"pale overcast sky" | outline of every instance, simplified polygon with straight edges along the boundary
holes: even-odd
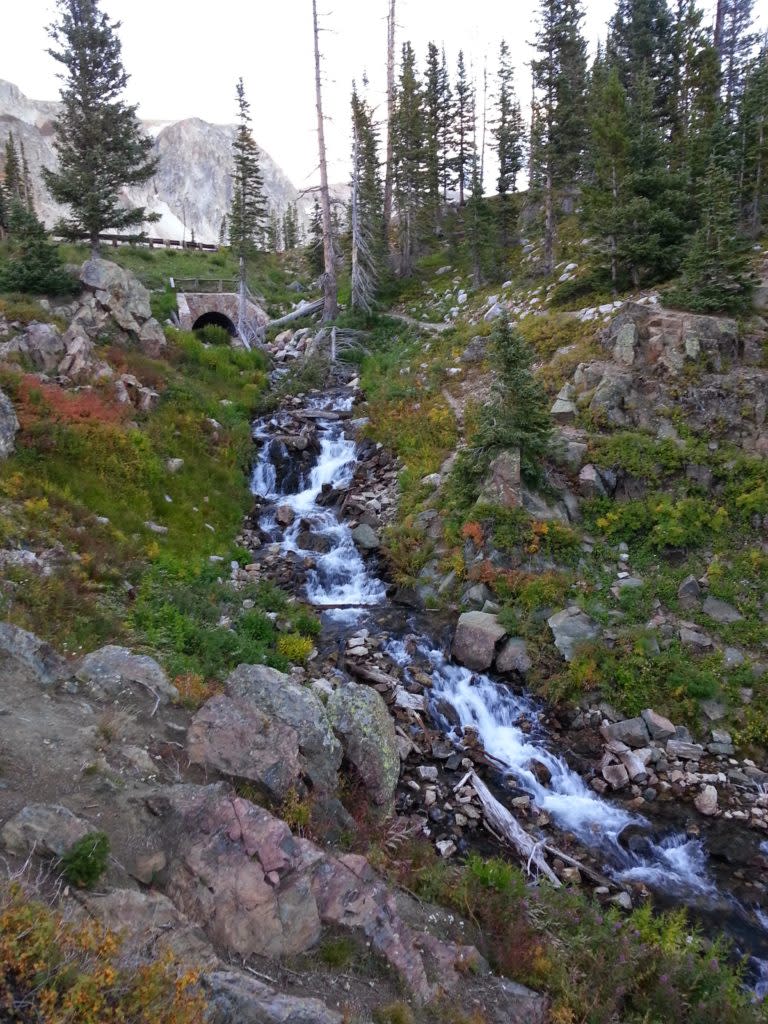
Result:
[[[103,0],[103,8],[122,23],[124,62],[131,75],[129,97],[139,104],[142,118],[174,120],[195,115],[218,124],[234,121],[234,85],[241,74],[253,109],[254,135],[300,189],[315,181],[317,163],[314,100],[311,0]],[[518,85],[524,100],[530,87],[526,65],[531,55],[528,44],[534,35],[537,0],[398,0],[398,45],[409,37],[422,61],[429,40],[445,46],[451,67],[461,47],[479,75],[486,56],[490,73],[494,71],[499,40],[506,37],[519,70]],[[381,103],[385,60],[387,0],[318,0],[324,31],[321,43],[325,59],[325,102],[328,119],[327,138],[332,180],[344,181],[348,172],[350,82],[368,72],[372,102]],[[53,19],[55,0],[22,0],[7,11],[0,40],[0,76],[16,84],[32,99],[57,99],[56,63],[44,52],[48,44],[45,27]],[[606,24],[614,9],[614,0],[587,0],[585,30],[591,43],[604,36]],[[756,0],[755,9],[764,28],[768,22],[768,0]]]

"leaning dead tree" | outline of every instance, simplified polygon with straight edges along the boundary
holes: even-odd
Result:
[[[389,0],[387,54],[387,134],[383,223],[385,238],[388,237],[392,219],[393,205],[394,145],[393,127],[394,123],[396,99],[395,74],[396,0]]]
[[[312,6],[313,14],[316,99],[319,163],[320,173],[320,203],[322,219],[324,269],[322,277],[323,295],[324,299],[322,320],[326,322],[335,319],[338,311],[338,294],[335,255],[334,251],[330,193],[329,189],[322,100],[321,75],[321,63],[317,9],[317,1],[313,0]]]

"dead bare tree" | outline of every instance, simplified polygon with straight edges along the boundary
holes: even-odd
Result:
[[[393,127],[395,112],[396,93],[395,82],[395,64],[396,0],[389,0],[387,60],[387,135],[383,224],[385,237],[388,238],[392,219],[393,205],[394,145],[393,134]]]
[[[322,218],[323,238],[324,270],[322,281],[324,302],[322,320],[326,322],[335,319],[338,311],[338,293],[335,256],[334,249],[330,194],[329,190],[322,99],[321,76],[321,60],[319,44],[319,32],[316,0],[312,0],[315,62],[316,101],[320,179],[320,202]]]

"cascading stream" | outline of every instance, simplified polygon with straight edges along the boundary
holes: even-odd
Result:
[[[490,678],[450,662],[425,636],[407,639],[393,639],[386,650],[407,677],[417,659],[428,667],[433,683],[430,700],[433,715],[448,736],[457,742],[465,725],[474,727],[485,750],[507,768],[508,775],[560,829],[574,834],[585,847],[601,852],[605,873],[618,882],[642,882],[655,891],[696,907],[706,903],[747,919],[748,914],[735,900],[720,893],[708,870],[705,844],[680,832],[658,838],[647,820],[601,798],[546,745],[546,736],[522,731],[521,722],[536,720],[537,704],[530,696],[518,695]],[[269,427],[275,428],[276,421],[259,423],[253,435],[263,446],[253,474],[253,492],[270,504],[260,520],[263,531],[279,540],[285,554],[306,553],[296,544],[301,531],[308,528],[327,542],[327,551],[313,556],[317,562],[307,577],[306,596],[312,605],[334,609],[325,613],[357,624],[369,609],[386,601],[385,584],[369,572],[354,543],[349,527],[332,511],[317,504],[325,484],[340,490],[348,487],[354,474],[357,444],[346,437],[342,422],[321,419],[318,423],[320,450],[315,465],[294,491],[280,489]],[[351,410],[352,395],[333,402],[316,398],[311,407],[334,412]],[[756,991],[760,996],[768,994],[768,962],[755,961]],[[276,522],[276,508],[287,504],[295,513],[295,521],[280,535]],[[620,841],[621,833],[630,825],[637,825],[642,836],[628,850]],[[436,708],[442,700],[452,706],[461,728],[445,721]],[[532,768],[532,761],[546,766],[549,784],[542,783]],[[768,917],[759,914],[759,923],[768,931]]]

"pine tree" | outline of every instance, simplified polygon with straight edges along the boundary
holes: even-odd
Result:
[[[298,217],[296,203],[289,203],[284,211],[282,228],[283,230],[283,238],[286,251],[291,251],[297,248],[299,243],[298,232]]]
[[[701,225],[693,237],[683,261],[680,283],[669,295],[670,300],[692,310],[703,313],[722,312],[738,313],[749,309],[753,284],[749,270],[750,253],[748,245],[738,232],[738,217],[734,184],[730,173],[712,156],[703,185]]]
[[[752,30],[753,24],[753,0],[722,0],[717,12],[722,21],[719,48],[726,118],[731,121],[735,115],[736,108],[743,93],[748,68],[753,57],[757,36]]]
[[[42,223],[17,197],[12,203],[8,217],[10,241],[8,257],[0,269],[0,291],[16,291],[35,294],[67,294],[73,290],[73,281],[64,270],[58,248],[51,240]]]
[[[483,191],[479,156],[475,154],[471,183],[471,190],[464,217],[467,245],[473,276],[473,284],[476,288],[480,287],[486,278],[492,262],[493,250],[493,218]]]
[[[675,56],[673,78],[673,90],[670,98],[671,152],[670,164],[674,169],[685,171],[690,178],[692,194],[696,194],[698,181],[706,171],[709,156],[716,144],[721,121],[719,94],[720,84],[717,53],[710,39],[709,32],[702,27],[703,12],[697,8],[695,0],[677,0],[673,28],[673,52]]]
[[[62,108],[55,122],[56,138],[54,143],[59,163],[58,171],[43,170],[45,182],[54,199],[71,208],[72,216],[62,224],[62,230],[69,235],[87,235],[94,255],[98,254],[99,234],[109,228],[118,230],[138,226],[151,219],[142,206],[126,210],[119,205],[122,187],[144,184],[155,173],[156,161],[150,157],[152,142],[142,134],[135,107],[120,98],[129,79],[121,60],[121,44],[117,34],[119,23],[112,23],[99,8],[98,0],[58,0],[59,20],[48,30],[55,47],[48,52],[63,68]]]
[[[309,230],[309,243],[307,251],[307,259],[311,272],[319,277],[323,274],[324,266],[323,223],[319,200],[315,198]]]
[[[673,21],[666,0],[618,0],[617,10],[611,21],[607,44],[608,62],[617,68],[622,85],[630,96],[642,76],[653,85],[653,109],[665,126],[669,123],[674,86],[675,68]]]
[[[268,220],[266,232],[267,250],[272,253],[276,253],[282,251],[283,247],[282,224],[280,214],[276,208],[270,207],[268,215]]]
[[[380,273],[382,257],[381,240],[383,233],[383,189],[380,172],[378,136],[373,114],[369,104],[359,95],[353,83],[352,104],[353,148],[352,157],[351,206],[351,300],[353,308],[368,314],[372,309]]]
[[[238,107],[238,121],[232,146],[233,163],[232,194],[229,215],[229,232],[230,246],[244,269],[246,261],[263,245],[268,219],[260,162],[260,153],[253,137],[251,125],[250,105],[246,97],[242,77],[236,84],[236,96]]]
[[[440,136],[443,100],[441,95],[443,86],[439,52],[434,43],[428,43],[424,89],[425,182],[426,202],[426,214],[435,231],[439,229],[441,210],[441,185]]]
[[[9,204],[15,201],[24,202],[24,189],[21,162],[15,146],[13,133],[9,133],[5,146],[4,175],[4,184]]]
[[[449,192],[452,184],[453,140],[453,96],[445,49],[441,53],[440,75],[439,82],[440,108],[438,133],[439,145],[439,174],[443,203],[447,204]]]
[[[475,153],[476,117],[474,87],[470,81],[465,64],[463,51],[459,51],[456,78],[453,129],[455,148],[453,163],[454,179],[459,191],[459,207],[464,206],[466,193],[471,185],[471,176],[474,165]]]
[[[544,195],[544,271],[551,274],[554,266],[555,234],[555,189],[571,185],[580,178],[587,136],[586,113],[586,45],[579,26],[583,17],[580,0],[540,0],[539,23],[535,44],[539,57],[531,63],[534,92],[534,113],[531,146],[532,178]]]
[[[745,216],[746,227],[751,237],[758,237],[763,229],[765,221],[765,212],[768,205],[768,46],[760,52],[748,71],[738,113],[738,135],[741,140],[741,152],[740,171],[738,178],[741,206]]]
[[[514,81],[514,70],[511,63],[509,47],[503,40],[500,45],[498,73],[497,114],[492,131],[498,163],[497,189],[500,200],[499,220],[502,251],[506,251],[510,243],[513,216],[510,195],[516,192],[518,177],[522,169],[524,152],[524,127],[520,105],[515,94]]]
[[[402,59],[393,127],[394,181],[394,197],[398,215],[399,272],[404,277],[412,275],[419,244],[419,225],[424,204],[425,190],[423,91],[417,75],[415,54],[410,43],[406,42],[402,49]]]
[[[22,200],[26,209],[34,213],[34,195],[30,169],[27,159],[23,141],[20,141],[21,178],[23,195]]]

